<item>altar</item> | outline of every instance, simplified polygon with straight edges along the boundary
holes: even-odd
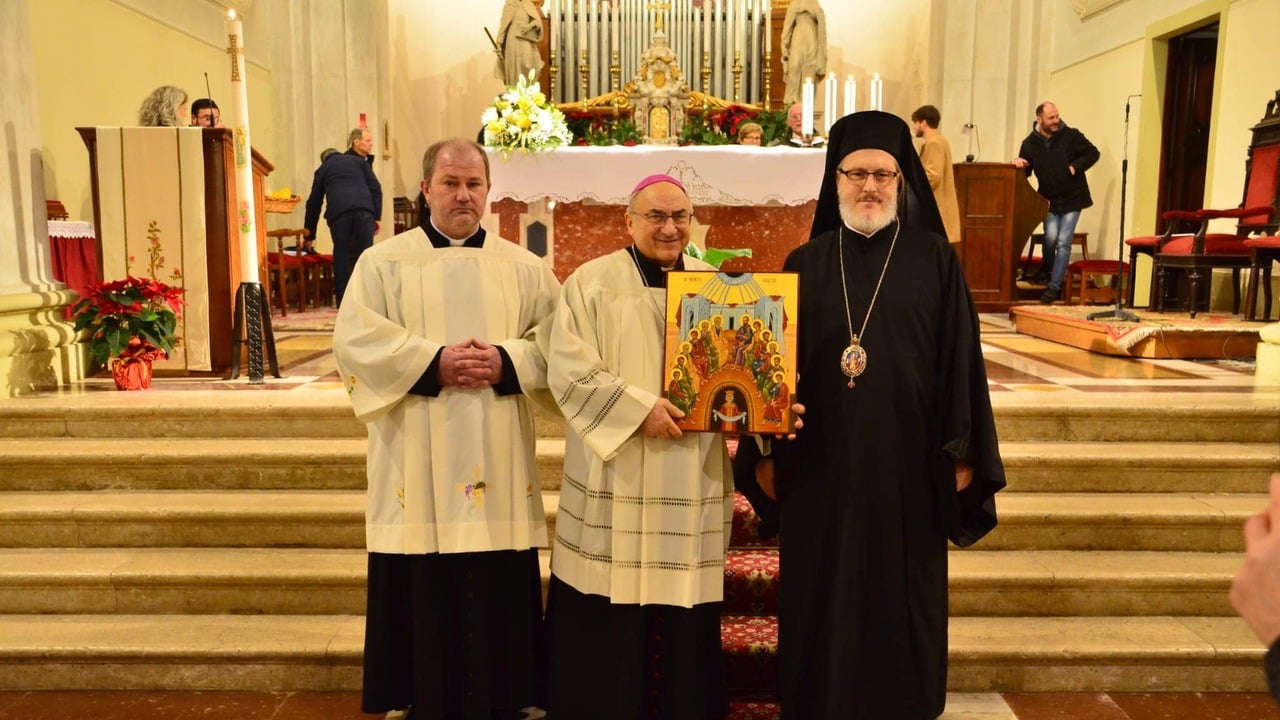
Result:
[[[735,271],[778,271],[789,252],[808,239],[826,157],[822,149],[738,146],[648,146],[574,147],[534,153],[514,152],[505,157],[500,150],[489,149],[491,177],[489,228],[548,259],[561,281],[582,263],[630,244],[625,224],[625,210],[634,184],[650,174],[665,173],[680,179],[688,189],[695,211],[689,239],[702,248],[750,248],[753,257],[728,260],[722,268]]]

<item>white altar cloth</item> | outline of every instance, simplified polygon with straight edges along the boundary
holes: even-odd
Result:
[[[636,182],[649,175],[662,172],[680,179],[686,186],[694,205],[742,206],[781,205],[796,206],[815,200],[824,172],[825,150],[817,148],[733,146],[698,146],[572,147],[532,153],[512,152],[505,159],[501,151],[489,148],[491,171],[490,203],[507,198],[521,201],[552,200],[559,202],[591,201],[607,205],[625,205]]]

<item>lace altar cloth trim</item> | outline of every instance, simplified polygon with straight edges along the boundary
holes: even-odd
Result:
[[[95,238],[94,228],[91,223],[86,221],[56,221],[52,220],[48,222],[48,234],[53,237],[68,238]]]

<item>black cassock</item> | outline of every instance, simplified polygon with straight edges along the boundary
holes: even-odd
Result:
[[[825,232],[791,253],[783,269],[799,272],[798,401],[807,406],[796,441],[778,444],[776,470],[781,500],[780,690],[783,720],[934,718],[944,710],[947,654],[947,539],[969,546],[996,525],[994,493],[1005,485],[981,351],[977,318],[957,257],[943,236],[909,226],[903,227],[861,341],[869,360],[852,390],[840,368],[841,355],[851,339],[841,283],[839,230]],[[843,253],[853,331],[859,333],[894,235],[896,223],[870,237],[843,230]],[[974,467],[974,483],[962,493],[955,492],[954,461],[960,457]]]

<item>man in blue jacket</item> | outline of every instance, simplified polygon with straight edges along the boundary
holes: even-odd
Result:
[[[381,185],[371,170],[373,141],[369,129],[355,128],[349,135],[349,149],[344,153],[335,153],[323,159],[315,174],[307,202],[304,224],[311,238],[315,237],[322,204],[326,204],[325,217],[333,240],[334,290],[339,306],[357,259],[364,250],[372,246],[374,236],[379,231],[382,202]]]
[[[1098,161],[1100,154],[1097,148],[1080,132],[1061,121],[1058,109],[1052,102],[1044,102],[1036,108],[1036,122],[1032,131],[1022,142],[1018,157],[1012,163],[1015,167],[1024,168],[1028,175],[1034,171],[1038,181],[1038,193],[1051,202],[1044,224],[1044,260],[1046,264],[1052,253],[1053,263],[1048,286],[1040,298],[1041,303],[1050,304],[1059,298],[1070,259],[1075,230],[1081,211],[1093,204],[1085,175],[1086,171]]]

